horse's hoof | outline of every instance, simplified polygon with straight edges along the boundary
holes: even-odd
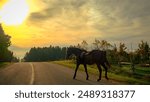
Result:
[[[106,77],[107,80],[110,80],[108,79],[110,78]]]
[[[96,80],[99,82],[101,79]]]
[[[89,77],[87,77],[86,80],[89,80]]]
[[[75,77],[72,78],[75,79]]]

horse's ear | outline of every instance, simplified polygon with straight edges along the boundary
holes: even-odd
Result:
[[[75,46],[71,45],[67,48],[75,48],[73,47]]]

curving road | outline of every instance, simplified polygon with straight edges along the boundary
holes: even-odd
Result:
[[[113,84],[119,84],[115,82],[110,80],[108,81],[104,79],[103,79],[99,82],[96,81],[98,76],[90,75],[90,80],[85,80],[85,76],[86,77],[84,72],[78,71],[77,76],[77,80],[73,80],[72,78],[74,73],[74,70],[63,66],[47,62],[31,62],[33,63],[28,62],[25,62],[21,63],[16,63],[9,66],[5,68],[1,68],[0,71],[0,84],[3,85],[91,85],[106,84],[104,85]]]

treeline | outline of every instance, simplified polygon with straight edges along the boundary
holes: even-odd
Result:
[[[131,43],[131,48],[129,48],[124,44],[126,43],[120,42],[118,46],[115,44],[111,44],[105,40],[101,40],[95,39],[95,40],[92,44],[92,49],[103,50],[107,51],[107,58],[109,59],[110,63],[114,64],[118,64],[121,65],[121,62],[129,62],[133,64],[150,64],[150,48],[149,44],[145,41],[142,41],[138,43],[138,47],[137,49],[133,49]],[[81,43],[76,46],[77,47],[83,49],[88,50],[88,48],[89,44],[85,41],[82,41]],[[91,44],[90,45],[91,47]]]
[[[30,49],[30,51],[26,53],[25,57],[24,58],[25,61],[30,61],[28,62],[35,61],[39,61],[37,62],[44,61],[48,61],[61,60],[65,59],[66,53],[66,47],[62,47],[62,48],[58,46],[51,46],[47,47],[40,47],[42,48],[38,47],[37,48],[35,47]]]
[[[0,23],[0,62],[5,62],[18,61],[18,59],[17,58],[13,56],[13,52],[9,50],[8,49],[8,48],[11,44],[10,38],[12,38],[10,36],[5,34],[1,25]]]
[[[75,45],[77,46],[70,46],[72,47],[76,47],[82,49],[88,50],[93,50],[95,49],[99,50],[103,50],[107,51],[107,57],[110,63],[113,64],[117,64],[121,65],[122,62],[127,62],[135,64],[145,64],[150,63],[150,47],[148,43],[143,41],[139,42],[138,47],[138,48],[133,50],[131,47],[130,50],[126,47],[125,43],[120,42],[118,46],[116,46],[116,44],[113,45],[108,42],[105,40],[99,40],[95,39],[95,41],[91,44],[89,44],[85,41],[80,42],[82,43]],[[24,58],[25,61],[46,61],[61,60],[65,59],[67,47],[64,47],[62,48],[58,46],[51,46],[47,47],[37,47],[31,48],[29,52],[27,52]],[[89,49],[89,45],[91,48]],[[132,45],[131,46],[132,48]]]

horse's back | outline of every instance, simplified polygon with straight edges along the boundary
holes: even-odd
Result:
[[[84,53],[84,59],[85,63],[90,64],[98,63],[102,63],[106,62],[107,58],[106,60],[106,51],[97,50],[93,50],[87,53]]]
[[[96,50],[91,50],[93,51],[89,52],[89,55],[93,56],[95,58],[101,59],[106,58],[106,51]]]

